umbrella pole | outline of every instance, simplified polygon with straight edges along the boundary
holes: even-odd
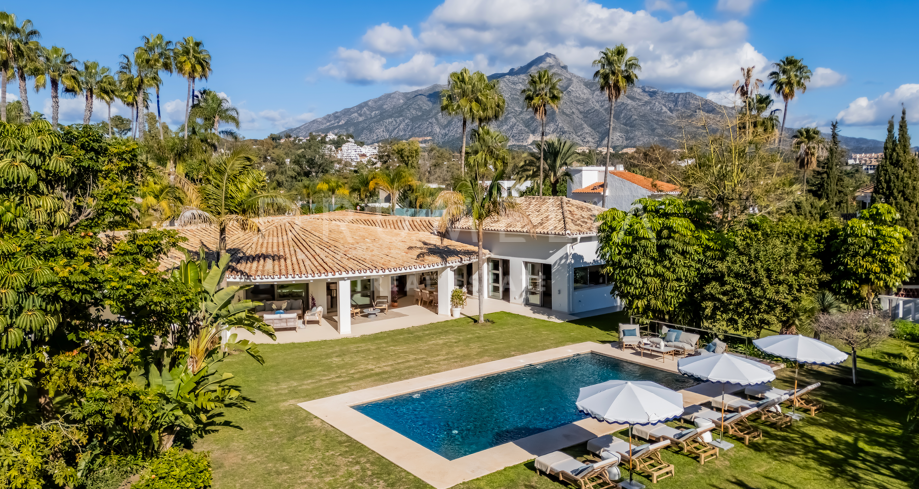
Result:
[[[724,424],[725,397],[725,385],[726,384],[722,383],[722,395],[721,424],[721,428],[719,442],[720,444],[723,440]]]
[[[796,369],[793,396],[792,411],[792,415],[791,417],[792,423],[795,419],[795,413],[797,401],[796,396],[798,385],[798,373],[799,363],[796,359]]]
[[[629,426],[629,470],[630,474],[629,481],[631,486],[633,481],[632,476],[633,472],[632,471],[632,423]]]

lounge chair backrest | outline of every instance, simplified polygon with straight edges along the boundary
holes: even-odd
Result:
[[[692,429],[686,430],[673,437],[681,442],[692,439],[698,432],[697,427]]]
[[[573,478],[580,480],[593,477],[597,474],[611,467],[618,465],[620,462],[618,455],[615,457],[611,457],[611,458],[590,464],[587,464],[569,473]]]
[[[810,385],[806,387],[799,389],[795,395],[798,397],[800,397],[821,386],[821,383],[818,382]]]
[[[636,453],[633,453],[632,458],[634,460],[640,459],[651,455],[670,445],[670,440],[663,440],[656,443],[650,445]]]

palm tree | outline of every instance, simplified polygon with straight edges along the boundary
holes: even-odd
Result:
[[[311,214],[313,209],[313,200],[321,195],[322,191],[318,190],[318,182],[312,179],[306,179],[301,181],[297,189],[297,193],[299,197],[306,199],[309,205],[308,208],[308,213]]]
[[[592,78],[599,83],[599,87],[606,95],[610,104],[608,136],[606,150],[606,159],[604,183],[604,202],[608,196],[609,186],[610,149],[612,134],[612,128],[614,113],[614,106],[618,99],[627,93],[628,88],[634,86],[638,80],[637,72],[642,71],[638,58],[628,55],[628,50],[622,43],[614,48],[607,48],[600,52],[599,58],[593,61],[592,65],[598,68]]]
[[[229,101],[212,90],[204,89],[199,94],[196,101],[191,110],[191,119],[203,121],[206,130],[213,128],[214,134],[219,134],[219,122],[224,121],[234,125],[238,129],[240,126],[238,109],[230,105]]]
[[[132,56],[122,55],[119,65],[119,73],[132,74],[131,78],[125,78],[124,87],[133,89],[136,94],[135,115],[138,139],[144,139],[145,126],[144,110],[146,106],[146,92],[156,80],[156,72],[153,68],[154,61],[143,47],[138,47],[134,51]]]
[[[394,169],[383,169],[376,173],[371,183],[371,190],[379,188],[386,192],[390,195],[391,205],[391,212],[395,214],[395,208],[400,192],[404,191],[421,183],[416,180],[411,170],[404,166],[400,166]]]
[[[798,129],[792,139],[793,149],[797,152],[796,159],[799,169],[802,169],[804,173],[804,191],[807,192],[807,172],[816,168],[818,159],[824,158],[827,151],[827,142],[818,129],[814,127],[806,127]]]
[[[75,64],[79,62],[63,48],[56,46],[49,48],[41,47],[40,64],[41,72],[36,75],[34,83],[36,91],[46,87],[50,81],[52,104],[52,126],[57,128],[59,116],[59,98],[61,85],[65,93],[74,94],[81,92],[80,76]]]
[[[22,105],[23,123],[27,124],[31,122],[31,111],[28,99],[27,77],[31,75],[31,71],[38,61],[40,49],[38,41],[40,34],[34,27],[32,22],[26,18],[20,25],[14,14],[5,13],[0,24],[1,35],[5,46],[7,62],[18,78],[19,83],[20,101]],[[5,86],[6,80],[2,80]],[[7,71],[3,70],[4,76]],[[5,97],[3,103],[5,107]]]
[[[506,107],[506,101],[499,89],[499,80],[488,80],[486,75],[480,72],[475,72],[473,75],[475,79],[475,85],[481,88],[479,97],[480,99],[478,112],[474,114],[474,118],[478,125],[481,127],[499,119],[504,115]]]
[[[373,181],[376,176],[374,172],[368,171],[361,171],[352,176],[349,182],[350,190],[356,195],[359,202],[366,204],[370,197],[373,188]]]
[[[840,313],[846,311],[846,305],[827,290],[822,290],[815,294],[812,301],[815,307],[815,314],[824,314],[828,315]],[[820,340],[820,334],[815,330],[812,336],[816,339]]]
[[[146,52],[146,55],[150,62],[151,75],[155,73],[156,77],[151,77],[154,84],[156,95],[157,120],[159,130],[160,140],[164,139],[160,107],[160,87],[162,83],[159,73],[164,72],[172,74],[174,72],[173,51],[173,43],[164,39],[161,33],[147,37],[143,37],[144,44],[143,48]]]
[[[93,103],[99,89],[106,77],[114,79],[109,73],[109,67],[100,67],[99,63],[94,61],[88,61],[83,63],[83,68],[78,73],[79,86],[85,97],[83,124],[89,124],[93,110]]]
[[[235,224],[242,230],[248,232],[258,232],[259,228],[255,218],[264,215],[269,215],[285,212],[298,212],[298,207],[283,194],[268,192],[264,173],[254,167],[255,156],[243,148],[230,152],[214,156],[202,183],[196,188],[196,192],[189,196],[190,203],[177,218],[178,225],[203,224],[216,227],[219,235],[218,252],[225,253],[227,246],[227,231],[230,225]]]
[[[10,77],[13,76],[13,67],[11,57],[12,42],[11,38],[12,32],[9,13],[4,12],[0,12],[0,120],[7,123],[7,87]]]
[[[136,104],[136,92],[134,89],[134,74],[120,70],[117,73],[117,83],[118,87],[116,96],[123,104],[129,108],[130,112],[130,121],[133,135],[135,124],[135,119],[134,115]]]
[[[335,199],[337,195],[344,196],[348,196],[349,192],[343,180],[337,176],[331,175],[325,175],[317,185],[316,190],[323,193],[328,192],[331,197],[331,210],[334,211],[336,207]]]
[[[567,169],[582,158],[576,150],[577,146],[573,142],[552,137],[541,144],[543,150],[540,154],[545,153],[545,163],[540,165],[539,171],[535,166],[536,162],[535,158],[528,159],[524,166],[518,174],[517,181],[519,183],[534,178],[537,173],[541,173],[542,166],[546,168],[551,188],[551,193],[554,197],[559,195],[558,187],[561,182],[573,179]]]
[[[467,124],[479,110],[478,106],[479,100],[477,89],[474,85],[475,80],[466,67],[457,72],[451,73],[448,78],[448,88],[441,91],[441,112],[453,116],[460,116],[462,120],[461,169],[461,173],[465,176],[465,157]]]
[[[185,116],[185,140],[188,136],[188,124],[195,81],[197,79],[207,79],[211,72],[211,58],[209,52],[202,48],[202,41],[196,41],[193,37],[187,37],[177,43],[173,51],[173,59],[174,67],[177,72],[188,80],[188,89]]]
[[[762,80],[753,78],[753,73],[756,66],[751,66],[746,68],[741,68],[742,80],[737,80],[733,86],[735,94],[739,96],[743,103],[743,113],[749,117],[751,116],[751,104],[758,91],[760,86],[763,82]],[[746,123],[747,128],[748,138],[750,137],[752,130],[752,121],[748,120]]]
[[[779,136],[779,147],[781,147],[787,116],[789,102],[794,99],[798,89],[802,93],[806,92],[807,84],[810,80],[812,73],[810,69],[803,63],[803,61],[792,56],[788,56],[773,65],[775,69],[767,76],[771,82],[770,86],[777,95],[781,96],[785,104]]]
[[[111,105],[118,96],[119,89],[117,80],[110,74],[106,73],[103,76],[95,91],[94,96],[105,102],[107,106],[107,121],[109,128],[109,137],[112,138],[111,111]]]
[[[540,156],[539,165],[539,195],[543,196],[543,173],[545,138],[545,129],[547,114],[547,107],[551,107],[557,111],[563,95],[559,85],[561,78],[553,75],[547,70],[541,70],[529,75],[527,87],[521,91],[526,107],[534,112],[535,117],[541,124]]]
[[[484,172],[489,169],[496,171],[501,168],[507,169],[510,154],[507,148],[508,138],[502,133],[487,126],[482,126],[475,129],[472,133],[470,152],[471,153],[470,162],[474,171],[473,176],[478,180],[482,180]]]
[[[467,218],[471,220],[473,228],[477,231],[479,288],[478,286],[479,317],[478,322],[484,325],[484,304],[487,273],[483,246],[484,240],[484,228],[487,222],[506,217],[514,218],[532,233],[533,226],[527,214],[521,211],[517,201],[512,197],[504,196],[500,182],[504,175],[504,164],[498,164],[498,169],[489,186],[483,185],[473,174],[462,179],[453,191],[442,191],[435,200],[434,207],[444,207],[444,213],[439,223],[438,230],[443,237],[449,228],[455,227],[462,219]]]
[[[749,101],[749,110],[752,114],[753,126],[764,134],[769,139],[773,139],[778,135],[779,121],[777,114],[781,109],[771,109],[774,103],[770,94],[757,94]]]

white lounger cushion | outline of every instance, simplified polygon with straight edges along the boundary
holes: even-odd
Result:
[[[722,404],[727,411],[735,410],[750,409],[756,405],[758,401],[751,401],[729,394],[724,394],[726,395],[716,397],[711,399],[712,407],[718,410],[722,410]]]
[[[556,468],[563,465],[567,466],[571,462],[576,462],[577,466],[584,465],[567,454],[559,451],[556,451],[536,458],[534,465],[537,470],[545,473],[554,474],[561,470],[561,469]]]
[[[629,443],[612,435],[605,435],[588,441],[587,446],[588,451],[596,454],[600,454],[604,450],[614,453],[628,452],[629,448]],[[632,450],[634,451],[637,447],[632,444]]]

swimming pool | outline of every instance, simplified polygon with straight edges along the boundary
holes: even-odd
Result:
[[[483,450],[568,424],[586,418],[575,408],[579,388],[611,380],[649,380],[679,391],[693,385],[695,381],[679,375],[615,359],[596,353],[587,353],[476,378],[355,406],[354,409],[449,460],[453,460]]]

